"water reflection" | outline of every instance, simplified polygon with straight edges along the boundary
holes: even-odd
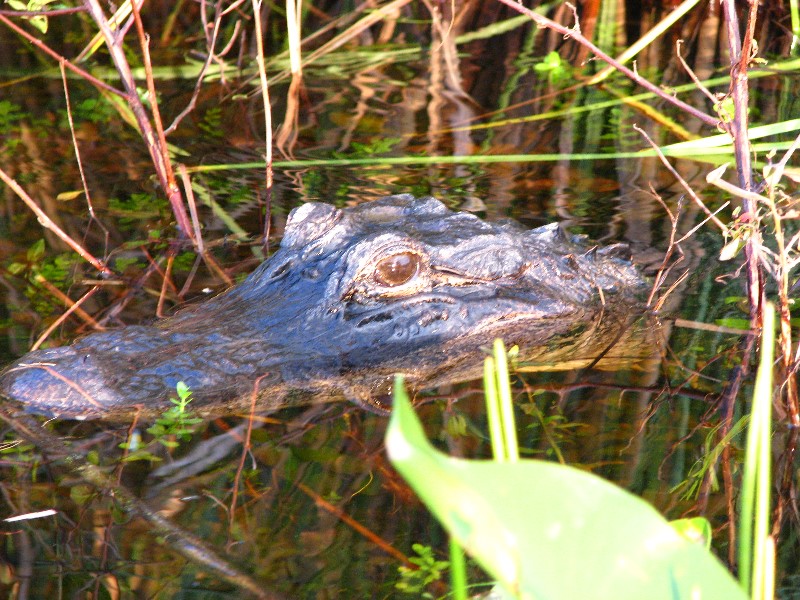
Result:
[[[139,323],[224,287],[255,268],[266,229],[274,249],[291,208],[316,199],[344,207],[394,193],[431,194],[492,220],[513,217],[529,227],[557,220],[604,243],[626,241],[651,275],[659,268],[673,229],[652,189],[677,213],[681,191],[656,159],[401,165],[292,167],[277,170],[267,218],[261,168],[193,173],[204,237],[222,271],[210,269],[187,248],[172,244],[172,216],[151,178],[152,168],[140,142],[91,91],[77,85],[70,89],[93,217],[77,170],[65,120],[61,82],[44,76],[7,88],[4,97],[19,107],[0,160],[63,229],[112,264],[117,277],[102,281],[10,196],[2,206],[2,365],[24,354],[35,339],[65,311],[63,293],[74,301],[95,285],[99,290],[49,336],[54,346],[97,328]],[[117,462],[132,452],[131,435],[151,440],[143,425],[121,427],[69,422],[48,425],[76,451],[104,469],[148,502],[274,590],[290,597],[392,597],[399,559],[344,519],[339,511],[408,556],[415,541],[445,552],[445,537],[388,465],[381,447],[385,420],[342,403],[290,409],[251,423],[231,418],[203,423],[176,449],[149,443],[144,461]],[[716,234],[703,229],[680,245],[683,257],[666,288],[688,272],[672,291],[660,325],[628,323],[616,332],[605,318],[521,361],[518,378],[520,439],[527,455],[564,460],[596,471],[643,495],[673,518],[694,510],[697,499],[718,527],[726,527],[729,492],[700,468],[714,445],[715,402],[738,359],[737,334],[672,326],[670,316],[705,323],[742,319],[739,283],[717,281],[734,269],[715,260],[722,242]],[[284,80],[272,88],[275,115],[286,115],[279,149],[289,158],[437,155],[592,153],[641,147],[627,125],[638,121],[659,141],[673,141],[673,133],[659,128],[613,93],[602,97],[609,107],[587,113],[581,108],[605,92],[577,90],[559,118],[529,119],[563,108],[558,85],[536,72],[533,61],[562,44],[561,38],[527,25],[504,36],[447,45],[460,31],[434,32],[430,54],[411,44],[411,51],[337,75],[337,65],[306,69],[302,90]],[[8,515],[57,508],[58,515],[5,526],[3,585],[22,579],[30,597],[125,591],[135,597],[169,596],[200,587],[220,597],[239,594],[155,542],[144,520],[131,518],[113,498],[102,494],[56,463],[41,470],[37,451],[6,427],[0,487]],[[252,97],[231,99],[224,84],[218,84],[171,140],[188,166],[257,161],[263,144],[256,101]],[[481,394],[476,381],[446,381],[438,391],[417,396],[430,436],[456,455],[488,456]],[[160,83],[165,109],[177,113],[190,95],[192,85],[176,80]],[[677,160],[676,169],[700,190],[705,169],[699,163]],[[695,205],[684,204],[676,222],[679,235],[691,230],[701,217]],[[480,3],[472,3],[475,29],[491,21]],[[765,96],[765,110],[796,112],[796,100],[786,99],[778,108]],[[480,356],[472,364],[455,368],[462,380],[478,373]],[[483,129],[465,127],[489,113],[499,124]],[[645,70],[668,52],[656,49],[638,65]],[[796,535],[789,531],[783,556],[789,561]],[[706,203],[718,205],[717,192],[705,191]],[[44,236],[45,254],[30,250]],[[678,82],[679,75],[671,70],[663,83]],[[728,550],[723,534],[717,540],[723,556]]]

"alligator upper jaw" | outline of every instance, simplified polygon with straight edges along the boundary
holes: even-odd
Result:
[[[25,411],[55,417],[66,414],[75,419],[101,417],[108,413],[109,408],[124,405],[124,399],[113,389],[100,383],[105,381],[102,373],[88,357],[78,356],[73,347],[60,347],[32,353],[0,372],[0,394],[13,401],[21,404]],[[77,413],[75,407],[83,407]]]

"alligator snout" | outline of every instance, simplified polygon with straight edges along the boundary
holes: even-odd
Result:
[[[6,396],[24,404],[30,410],[51,415],[72,414],[78,418],[105,414],[109,407],[120,404],[124,400],[116,395],[112,389],[105,385],[103,373],[91,356],[78,353],[74,347],[68,346],[32,352],[0,374],[0,390]],[[74,414],[77,406],[83,407],[82,414]]]

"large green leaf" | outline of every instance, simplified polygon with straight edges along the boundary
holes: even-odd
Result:
[[[703,600],[711,599],[742,600],[747,596],[719,561],[699,545],[684,539],[651,505],[595,475],[558,464],[532,460],[509,463],[458,460],[442,454],[430,445],[398,378],[395,387],[394,407],[386,438],[388,454],[393,464],[455,539],[512,594],[524,599]]]

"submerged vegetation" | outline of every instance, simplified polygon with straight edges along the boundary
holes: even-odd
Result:
[[[562,479],[595,486],[609,496],[595,520],[605,527],[582,537],[584,598],[610,577],[599,557],[613,540],[635,555],[634,537],[667,526],[643,502],[574,468],[542,463],[543,476],[518,463],[516,455],[546,457],[615,479],[673,517],[707,515],[716,550],[753,598],[770,598],[773,568],[779,583],[796,581],[799,520],[795,503],[800,400],[796,379],[800,348],[793,309],[800,249],[796,195],[800,97],[794,93],[800,25],[796,4],[720,2],[720,14],[693,0],[672,9],[596,1],[528,7],[513,0],[448,2],[188,2],[58,3],[45,0],[0,5],[0,73],[9,96],[0,100],[0,173],[6,192],[0,230],[6,354],[13,355],[87,331],[164,314],[171,306],[228,286],[270,252],[292,204],[317,198],[342,205],[389,193],[438,194],[460,208],[537,223],[557,219],[594,238],[634,241],[654,281],[649,306],[673,330],[657,365],[626,381],[572,374],[559,381],[523,363],[513,390],[525,395],[513,427],[512,389],[504,380],[491,387],[504,399],[486,410],[441,403],[422,408],[448,447],[466,455],[503,457],[504,463],[485,466],[469,490],[417,491],[433,507],[512,485],[525,520],[531,538],[570,510],[586,516],[588,507],[560,500]],[[441,573],[462,563],[456,550],[445,560],[446,538],[426,518],[381,456],[382,422],[350,412],[336,419],[319,407],[279,419],[251,416],[241,424],[202,424],[192,415],[189,391],[179,388],[175,406],[147,430],[154,444],[137,448],[138,422],[121,431],[7,420],[0,486],[9,513],[39,515],[8,534],[0,565],[0,582],[20,598],[42,596],[58,587],[29,576],[37,562],[46,562],[62,590],[101,597],[129,593],[176,596],[197,585],[234,598],[242,589],[257,597],[349,595],[446,594]],[[494,564],[508,550],[490,530],[478,545],[468,535],[484,529],[444,514],[443,522],[492,577],[519,591],[550,585],[559,597],[582,581],[538,580],[534,567],[509,575],[505,567],[536,557],[567,566],[577,556],[573,540]],[[690,570],[724,598],[736,597],[728,575],[702,547],[680,542]],[[426,446],[397,385],[399,409],[389,430],[390,446],[402,419],[431,464],[450,462]],[[181,528],[127,490],[161,456],[145,487]],[[487,497],[477,520],[486,526],[507,498]],[[152,550],[136,523],[144,523],[169,546]],[[772,373],[770,301],[776,306],[777,360]],[[759,334],[764,342],[751,406],[752,368]],[[742,276],[747,286],[722,289],[716,280]],[[69,473],[45,472],[40,452]],[[487,411],[491,417],[488,439],[479,425]],[[623,572],[610,589],[629,589]],[[541,490],[554,497],[533,507]],[[587,387],[579,405],[570,394]],[[38,510],[58,505],[57,517]],[[647,597],[667,592],[657,583]],[[672,566],[667,551],[655,557]],[[482,577],[470,562],[471,580]]]

